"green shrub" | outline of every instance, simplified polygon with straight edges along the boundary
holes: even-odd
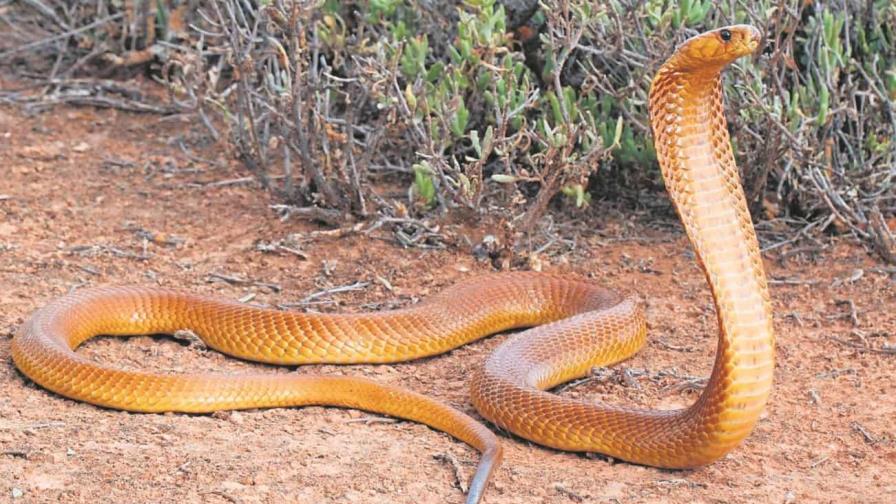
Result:
[[[764,56],[736,62],[725,82],[732,141],[754,214],[759,218],[778,219],[808,231],[850,232],[874,245],[883,257],[896,261],[889,221],[896,213],[896,8],[890,0],[711,2],[707,0],[596,1],[560,0],[538,5],[528,0],[504,1],[505,6],[525,6],[511,13],[494,0],[437,3],[406,0],[226,1],[196,4],[201,11],[186,41],[179,40],[165,13],[183,11],[184,2],[125,3],[125,18],[156,19],[155,36],[142,35],[143,45],[153,40],[177,99],[202,112],[220,110],[236,153],[263,182],[292,205],[326,209],[310,215],[379,215],[406,220],[465,209],[466,214],[500,211],[517,230],[531,231],[549,206],[577,214],[594,198],[613,198],[661,188],[645,105],[651,77],[677,44],[696,33],[726,24],[750,22],[765,32],[768,42]],[[82,2],[58,2],[46,1],[60,12],[83,12]],[[84,56],[69,44],[59,61]],[[107,41],[98,28],[77,35]]]

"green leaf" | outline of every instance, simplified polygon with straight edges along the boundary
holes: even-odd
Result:
[[[471,143],[480,160],[482,156],[482,148],[480,142],[479,135],[477,130],[470,130],[470,137]]]
[[[520,179],[517,177],[512,175],[502,174],[493,174],[490,178],[494,181],[500,183],[515,183]]]
[[[564,123],[562,112],[559,101],[556,95],[552,91],[545,94],[552,111],[554,121],[553,122],[555,125]]]
[[[414,185],[416,193],[427,207],[432,206],[435,201],[436,189],[432,177],[432,171],[426,162],[413,165],[415,180]]]
[[[830,99],[829,92],[826,86],[822,85],[820,90],[819,99],[819,107],[816,118],[819,126],[821,126],[825,124],[827,118],[827,114],[829,110],[829,101]]]
[[[469,120],[469,111],[464,103],[462,99],[461,99],[450,123],[450,128],[456,137],[463,137]]]
[[[415,80],[420,75],[425,74],[425,63],[429,50],[427,37],[424,35],[408,41],[403,50],[400,62],[401,69],[404,76],[411,80]]]
[[[487,148],[491,148],[491,146],[494,140],[494,131],[491,125],[486,128],[484,136],[484,144]]]
[[[621,115],[617,119],[615,129],[613,142],[611,146],[612,148],[616,148],[620,145],[620,141],[622,137],[624,127],[623,118]]]
[[[574,200],[575,206],[578,208],[582,208],[590,204],[591,200],[591,195],[587,192],[582,184],[575,184],[573,185],[564,186],[561,191],[564,195]]]

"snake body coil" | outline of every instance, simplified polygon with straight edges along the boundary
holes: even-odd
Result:
[[[657,411],[615,407],[576,401],[548,394],[542,390],[587,373],[595,365],[607,365],[629,357],[644,344],[646,329],[641,303],[571,277],[525,273],[501,274],[461,283],[414,307],[384,313],[341,315],[296,314],[250,307],[236,302],[156,288],[120,287],[84,289],[56,300],[34,313],[12,340],[12,356],[19,369],[38,384],[64,396],[111,408],[144,412],[207,412],[228,409],[310,405],[332,405],[362,409],[417,421],[449,433],[484,453],[469,491],[468,502],[477,503],[501,457],[500,443],[491,431],[467,415],[426,396],[355,377],[269,374],[231,376],[208,374],[168,375],[120,370],[84,359],[73,350],[92,336],[168,333],[190,329],[214,349],[246,359],[277,364],[395,362],[438,354],[501,330],[553,322],[519,334],[501,346],[472,380],[472,400],[477,409],[492,422],[538,443],[566,450],[595,451],[634,462],[664,467],[690,467],[714,461],[738,444],[753,428],[771,390],[774,344],[769,296],[756,240],[737,173],[724,118],[720,74],[726,64],[755,50],[760,36],[752,26],[735,26],[703,34],[684,43],[658,72],[649,97],[657,151],[666,184],[711,286],[721,327],[717,357],[709,383],[693,407],[678,411]]]

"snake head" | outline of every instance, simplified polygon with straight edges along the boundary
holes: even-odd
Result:
[[[761,34],[758,29],[750,25],[732,25],[703,33],[687,40],[679,46],[666,65],[680,72],[701,72],[716,73],[728,64],[741,57],[754,53],[761,42]]]

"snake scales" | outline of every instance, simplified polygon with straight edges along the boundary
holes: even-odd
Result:
[[[545,324],[512,337],[494,353],[472,379],[472,402],[480,413],[495,424],[538,443],[566,450],[595,451],[633,462],[671,468],[691,467],[711,462],[729,451],[751,432],[769,395],[775,362],[770,300],[755,235],[738,177],[723,112],[721,70],[732,61],[755,51],[760,35],[754,27],[739,25],[708,32],[684,42],[660,69],[652,84],[649,103],[656,147],[666,185],[709,282],[721,324],[717,356],[710,380],[696,403],[684,410],[658,411],[608,406],[554,396],[543,390],[629,357],[645,343],[646,326],[641,304],[577,278],[529,273],[500,274],[461,283],[418,305],[392,312],[332,315],[288,313],[245,306],[236,302],[150,287],[106,287],[79,290],[41,307],[17,332],[11,344],[15,365],[37,384],[66,397],[116,409],[145,412],[208,412],[226,409],[320,405],[357,408],[421,422],[455,436],[484,453],[466,499],[477,503],[502,456],[497,436],[473,418],[426,396],[352,376],[169,374],[122,371],[81,357],[73,350],[92,336],[167,333],[189,328],[216,350],[246,359],[277,364],[395,362],[438,354],[490,334],[513,328]]]

